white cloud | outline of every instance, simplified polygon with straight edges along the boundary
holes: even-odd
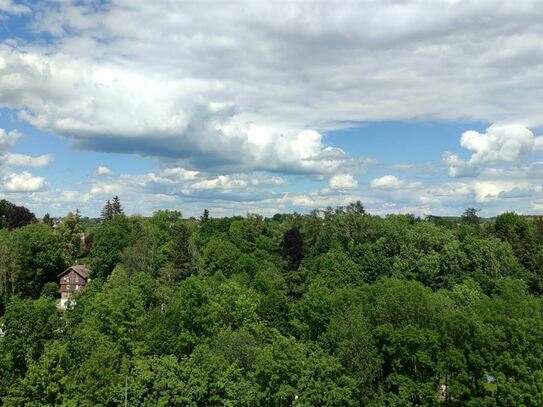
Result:
[[[45,56],[35,53],[22,54],[4,47],[0,49],[0,88],[5,95],[3,106],[22,110],[19,116],[38,128],[74,138],[77,146],[106,151],[116,151],[183,159],[194,167],[209,168],[222,166],[290,172],[308,172],[325,173],[335,171],[349,159],[341,149],[324,145],[320,132],[301,128],[297,125],[284,126],[273,123],[271,119],[238,112],[235,106],[220,102],[232,96],[223,84],[191,78],[167,79],[161,80],[120,67],[99,65],[92,61],[77,60],[64,55]],[[145,89],[144,93],[135,92],[135,89]],[[254,120],[261,122],[258,126],[253,125]]]
[[[14,146],[17,141],[21,136],[21,134],[16,130],[7,131],[4,129],[0,129],[0,151],[4,151]]]
[[[543,199],[539,199],[541,200],[535,200],[531,202],[531,208],[539,212],[543,211]]]
[[[178,167],[174,167],[176,168],[168,168],[164,170],[164,174],[167,176],[178,179],[179,180],[194,180],[198,178],[199,172],[197,171],[193,171],[187,170],[184,168]]]
[[[0,0],[0,12],[5,12],[11,14],[26,14],[31,12],[30,8],[24,5],[15,3],[14,1],[10,0]]]
[[[47,154],[35,157],[23,154],[11,153],[7,153],[0,156],[0,162],[4,163],[5,165],[17,167],[27,167],[40,168],[48,166],[53,160],[53,156],[51,154]]]
[[[513,163],[521,161],[528,158],[536,151],[543,149],[543,144],[542,137],[535,137],[532,131],[522,125],[514,124],[502,125],[494,124],[486,129],[486,133],[481,133],[471,130],[463,133],[459,144],[473,153],[468,160],[461,159],[458,155],[446,152],[443,157],[444,162],[449,166],[449,175],[455,177],[473,177],[479,174],[482,166],[486,166],[490,164]]]
[[[514,188],[514,184],[494,181],[480,181],[473,184],[475,195],[475,200],[480,203],[485,202],[498,198],[500,193],[506,192]]]
[[[513,162],[529,156],[534,151],[534,135],[530,130],[521,125],[497,125],[495,124],[486,129],[486,133],[480,133],[472,130],[463,133],[460,142],[461,146],[474,152],[469,160],[470,164],[479,164],[505,162]]]
[[[466,161],[461,159],[458,155],[449,152],[445,152],[443,155],[443,160],[449,167],[448,172],[451,177],[473,177],[479,175],[479,169],[475,166]]]
[[[381,177],[373,179],[370,183],[371,187],[376,189],[389,190],[401,188],[405,185],[405,182],[400,180],[395,176],[390,175],[386,175]]]
[[[356,188],[358,185],[357,179],[356,181],[353,176],[349,174],[337,174],[332,177],[329,182],[330,188],[339,190],[352,189]]]
[[[113,173],[108,167],[104,166],[99,166],[95,171],[93,175],[95,176],[112,175]]]
[[[20,173],[12,173],[4,176],[2,182],[1,187],[4,191],[9,192],[33,192],[42,190],[45,186],[45,179],[42,177],[35,177],[30,173],[26,171]]]
[[[246,180],[237,178],[233,178],[228,175],[222,175],[216,178],[199,181],[191,185],[191,189],[224,189],[243,188],[247,187],[248,184]]]

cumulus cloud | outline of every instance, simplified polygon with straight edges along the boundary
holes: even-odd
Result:
[[[469,162],[472,164],[478,164],[502,162],[513,162],[526,157],[530,155],[534,149],[535,142],[533,133],[528,129],[521,125],[492,125],[482,134],[476,131],[468,131],[463,133],[460,142],[461,146],[473,152]]]
[[[330,180],[329,184],[332,189],[344,190],[347,189],[355,189],[358,185],[357,179],[356,181],[353,176],[349,174],[335,174]]]
[[[3,92],[4,106],[19,109],[22,118],[40,129],[75,138],[75,146],[97,150],[121,152],[181,159],[196,168],[213,168],[224,167],[258,169],[286,172],[333,172],[347,161],[347,155],[340,149],[324,145],[320,132],[293,126],[279,126],[268,120],[241,113],[230,103],[224,101],[232,96],[223,84],[191,78],[161,80],[114,66],[103,66],[91,61],[81,61],[58,55],[23,54],[0,47],[0,88]],[[40,88],[33,87],[34,83],[41,83]],[[134,89],[145,89],[141,93]],[[261,123],[254,126],[254,120]]]
[[[370,183],[371,187],[377,189],[381,189],[385,190],[396,189],[400,188],[405,185],[405,182],[392,175],[386,175],[381,177],[373,179]]]
[[[448,172],[451,177],[476,177],[479,173],[479,168],[471,164],[467,161],[463,160],[457,155],[446,151],[443,155],[443,160],[446,165],[448,165]]]
[[[14,146],[17,141],[21,136],[20,132],[16,130],[7,131],[4,129],[0,129],[0,151],[4,151]]]
[[[502,125],[495,124],[487,128],[486,133],[481,133],[472,130],[464,132],[461,137],[460,145],[473,153],[468,160],[461,159],[458,155],[447,152],[444,155],[443,160],[449,167],[449,175],[455,177],[472,177],[479,174],[481,166],[490,164],[511,163],[517,162],[525,159],[531,156],[533,152],[542,149],[543,138],[534,136],[533,132],[524,126],[516,124]]]
[[[104,166],[99,166],[95,171],[93,175],[95,176],[112,175],[113,173],[108,167]]]
[[[53,161],[53,157],[51,154],[47,154],[38,156],[31,156],[23,154],[11,153],[7,153],[0,156],[0,161],[6,165],[16,167],[25,167],[42,168],[47,166]]]
[[[19,173],[11,173],[3,177],[1,187],[5,192],[33,192],[42,190],[45,186],[45,179],[42,177],[36,177],[26,171]]]
[[[204,180],[196,182],[190,186],[194,189],[222,189],[245,188],[247,185],[247,181],[240,179],[233,179],[227,175],[222,175],[216,178]]]
[[[268,176],[257,173],[250,174],[243,174],[221,175],[217,177],[208,177],[200,176],[195,182],[186,184],[187,189],[198,190],[205,189],[203,190],[216,189],[224,190],[241,189],[246,189],[250,187],[276,186],[283,185],[285,182],[283,178],[275,176]]]

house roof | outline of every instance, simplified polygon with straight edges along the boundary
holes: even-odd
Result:
[[[87,266],[83,265],[73,265],[68,268],[58,275],[56,277],[60,277],[65,274],[72,270],[74,271],[82,277],[86,279],[88,279],[91,273],[91,271]]]

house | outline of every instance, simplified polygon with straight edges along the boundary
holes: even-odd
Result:
[[[66,304],[69,299],[72,292],[82,289],[90,280],[91,270],[84,265],[73,265],[58,275],[61,295],[60,306],[62,308],[66,308]]]

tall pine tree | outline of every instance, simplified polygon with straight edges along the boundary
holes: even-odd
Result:
[[[119,197],[116,195],[115,195],[112,200],[112,204],[111,202],[113,216],[123,214],[123,210],[121,205]]]
[[[113,218],[113,208],[112,204],[110,200],[107,200],[107,201],[101,212],[101,217],[102,221],[106,221],[109,220]]]

